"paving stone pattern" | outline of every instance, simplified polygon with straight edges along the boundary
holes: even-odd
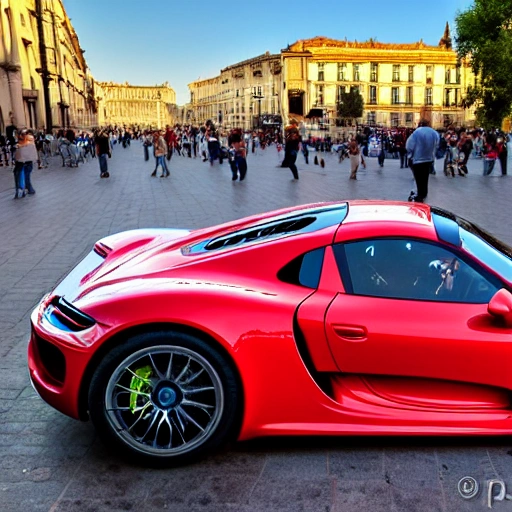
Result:
[[[26,367],[26,345],[29,332],[29,314],[36,304],[91,248],[96,239],[122,230],[150,227],[176,227],[199,228],[267,210],[309,202],[355,198],[406,199],[413,186],[411,172],[389,158],[381,171],[375,159],[368,159],[368,169],[359,171],[358,181],[349,181],[349,161],[339,164],[335,156],[325,154],[326,167],[305,164],[301,154],[298,158],[300,181],[294,181],[288,169],[275,168],[279,162],[275,147],[248,156],[249,170],[245,182],[232,182],[227,161],[221,166],[175,155],[170,164],[170,178],[150,178],[153,162],[144,162],[141,145],[135,141],[129,149],[116,147],[109,163],[112,177],[100,180],[97,159],[72,169],[62,167],[56,156],[49,168],[32,173],[37,195],[15,200],[12,170],[0,167],[0,511],[49,511],[53,512],[142,510],[203,511],[389,511],[473,511],[486,509],[484,494],[467,503],[457,493],[457,481],[469,473],[481,482],[499,476],[512,486],[512,448],[508,439],[336,438],[264,439],[230,445],[200,463],[176,469],[156,470],[132,466],[110,454],[99,442],[91,425],[68,419],[42,402],[30,387]],[[492,177],[482,177],[482,161],[471,159],[467,178],[447,178],[440,173],[430,179],[430,203],[458,212],[512,244],[510,223],[512,178],[500,176],[499,163]],[[496,503],[496,510],[512,509],[512,503]]]

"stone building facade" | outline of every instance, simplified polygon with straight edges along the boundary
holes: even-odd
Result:
[[[123,84],[119,84],[111,82],[97,82],[96,88],[99,112],[99,121],[101,125],[136,126],[143,128],[162,128],[166,126],[175,124],[178,120],[179,112],[176,103],[176,94],[167,82],[161,85],[151,86],[140,86],[132,85],[127,82]]]
[[[76,34],[67,15],[61,0],[0,0],[0,132],[4,132],[5,126],[14,123],[17,127],[45,128],[48,132],[53,128],[70,127],[87,128],[97,124],[94,83],[86,63]]]
[[[226,128],[237,126],[247,129],[283,118],[286,123],[292,117],[303,120],[307,127],[334,132],[339,122],[337,108],[341,91],[356,89],[362,94],[365,106],[363,116],[356,121],[360,124],[391,127],[415,127],[421,117],[427,117],[436,128],[452,124],[470,126],[474,124],[474,109],[464,109],[464,101],[468,87],[474,84],[475,78],[467,62],[459,63],[452,44],[448,23],[438,46],[427,45],[422,41],[410,44],[388,44],[371,40],[359,43],[318,37],[298,41],[275,55],[266,54],[226,67],[215,77],[189,83],[190,103],[185,109],[184,122],[202,123],[207,119],[221,121]]]
[[[410,44],[387,44],[374,41],[358,42],[340,41],[319,37],[298,41],[282,50],[283,80],[281,94],[284,118],[295,117],[313,120],[317,126],[332,129],[335,124],[340,91],[358,90],[364,98],[364,112],[358,123],[391,127],[415,127],[421,117],[430,118],[433,127],[438,128],[452,123],[458,125],[472,125],[474,121],[474,111],[463,108],[465,95],[469,86],[474,84],[474,76],[467,63],[458,63],[456,52],[452,48],[448,24],[438,46],[429,46],[421,41]]]
[[[203,123],[210,118],[227,129],[235,127],[241,127],[248,129],[259,126],[271,126],[280,122],[281,58],[280,54],[272,54],[268,52],[263,55],[234,64],[222,69],[219,76],[193,82],[188,86],[190,91],[190,102],[186,109],[184,121],[199,124]]]

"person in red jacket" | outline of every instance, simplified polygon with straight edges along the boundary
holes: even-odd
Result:
[[[498,149],[496,143],[496,138],[493,133],[489,133],[485,138],[485,142],[483,148],[484,158],[484,162],[483,175],[486,176],[491,174],[494,168],[496,159],[498,158]]]
[[[177,141],[177,138],[175,133],[173,129],[169,128],[171,127],[167,125],[165,134],[164,139],[167,145],[167,154],[166,156],[167,160],[170,160],[172,156],[173,151]]]

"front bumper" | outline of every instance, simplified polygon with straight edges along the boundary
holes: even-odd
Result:
[[[62,331],[50,324],[45,318],[41,311],[45,307],[44,302],[33,311],[31,318],[31,333],[28,345],[28,365],[30,378],[33,386],[44,401],[64,414],[76,419],[86,419],[86,414],[80,410],[80,391],[86,369],[92,358],[95,342],[104,335],[105,327],[98,324],[80,333]]]

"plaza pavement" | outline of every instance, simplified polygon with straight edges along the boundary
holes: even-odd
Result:
[[[311,164],[305,165],[302,155],[298,158],[300,181],[293,181],[290,170],[277,168],[278,157],[274,147],[248,157],[249,171],[245,182],[232,182],[227,162],[213,165],[175,155],[170,164],[170,178],[151,178],[152,162],[144,162],[139,142],[126,149],[117,146],[110,161],[111,179],[99,179],[98,161],[94,159],[76,169],[62,168],[57,157],[48,169],[33,171],[36,195],[14,201],[12,170],[0,167],[0,511],[154,511],[356,511],[458,511],[486,509],[485,492],[469,503],[457,494],[457,481],[469,473],[482,483],[491,478],[503,478],[512,490],[512,447],[509,439],[333,438],[266,439],[234,444],[194,465],[158,471],[129,465],[111,455],[98,441],[92,425],[66,418],[42,402],[30,387],[26,367],[26,346],[29,333],[29,315],[34,306],[91,248],[96,239],[122,230],[149,227],[175,227],[198,228],[285,206],[317,201],[357,198],[406,199],[412,187],[411,171],[398,168],[398,160],[387,160],[382,171],[374,158],[368,160],[368,168],[359,172],[357,181],[349,181],[349,161],[339,164],[335,156],[325,155],[326,168]],[[470,160],[468,178],[448,179],[439,173],[430,180],[429,203],[447,208],[475,222],[512,244],[511,207],[512,177],[500,177],[499,163],[494,176],[481,177],[482,161]],[[496,504],[504,510],[509,503]]]

